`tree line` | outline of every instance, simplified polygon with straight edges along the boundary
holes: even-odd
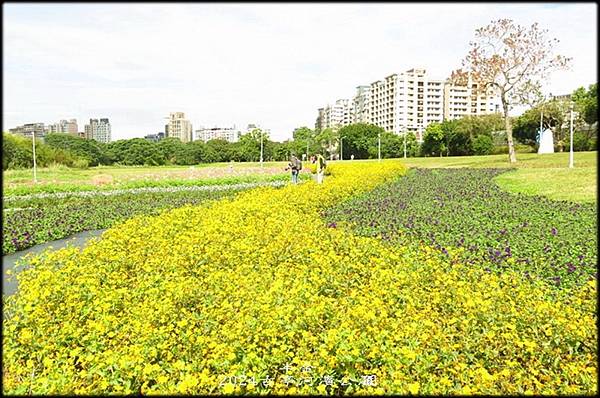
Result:
[[[404,136],[392,133],[372,124],[358,123],[335,129],[327,128],[319,132],[304,126],[293,131],[293,138],[282,142],[272,141],[268,134],[259,129],[241,135],[238,141],[233,143],[220,139],[182,143],[178,138],[169,137],[155,143],[142,138],[124,139],[108,143],[103,143],[67,134],[55,133],[47,134],[43,141],[36,139],[36,162],[39,167],[46,167],[53,164],[82,168],[101,165],[193,165],[201,163],[228,162],[256,162],[260,160],[262,136],[263,156],[264,161],[287,161],[292,154],[298,156],[320,153],[328,158],[363,159],[386,158],[402,158],[405,152],[407,157],[428,156],[453,156],[484,155],[508,152],[503,116],[499,114],[470,116],[459,119],[429,124],[424,133],[422,143],[417,142],[417,137],[411,131]],[[531,152],[536,150],[540,119],[544,128],[552,128],[554,133],[555,151],[569,151],[569,120],[570,101],[548,100],[537,105],[510,121],[518,149]],[[586,89],[580,86],[571,96],[576,114],[573,146],[575,151],[597,150],[597,84],[592,84]],[[32,139],[3,132],[3,169],[32,167]]]

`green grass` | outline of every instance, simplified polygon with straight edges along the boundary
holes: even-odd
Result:
[[[535,153],[517,154],[517,161],[515,165],[508,162],[508,155],[468,156],[413,158],[401,159],[403,163],[410,167],[433,168],[462,167],[487,168],[564,168],[568,167],[569,159],[569,152],[539,155]],[[576,168],[583,167],[597,167],[597,152],[574,152],[574,164]]]
[[[566,200],[576,202],[597,202],[597,152],[574,152],[574,169],[568,169],[569,153],[539,154],[517,154],[517,164],[509,164],[507,155],[473,156],[468,157],[414,158],[402,159],[408,167],[433,168],[471,167],[476,168],[514,168],[515,170],[509,173],[505,173],[495,178],[495,182],[504,190],[509,192],[543,196],[556,200]]]
[[[521,193],[529,195],[541,195],[556,200],[564,200],[576,202],[588,203],[597,202],[597,169],[594,167],[583,167],[574,169],[564,168],[540,168],[518,169],[501,175],[495,178],[495,181],[503,190],[514,193]]]

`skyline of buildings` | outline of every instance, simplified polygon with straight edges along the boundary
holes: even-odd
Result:
[[[185,112],[171,112],[168,117],[169,121],[165,126],[165,137],[176,137],[180,139],[183,143],[189,142],[193,140],[192,133],[192,125],[190,121],[185,118]]]
[[[195,132],[196,136],[196,140],[200,140],[206,143],[208,141],[214,139],[221,139],[225,140],[229,142],[237,142],[241,133],[240,131],[236,129],[235,125],[232,127],[220,127],[216,126],[211,128],[202,126],[197,130]]]
[[[111,141],[111,126],[108,118],[102,118],[98,119],[90,119],[90,123],[85,125],[85,134],[84,138],[93,139],[99,142],[107,143]]]
[[[47,129],[47,133],[67,133],[76,135],[79,134],[78,125],[76,119],[69,119],[68,121],[63,119],[56,123],[48,125]]]
[[[351,99],[338,99],[334,104],[319,108],[314,128],[319,131],[326,128],[334,129],[354,123],[371,123],[396,134],[414,132],[418,141],[422,141],[424,131],[430,123],[456,119],[465,116],[491,114],[499,111],[499,96],[490,91],[482,94],[475,94],[476,86],[470,82],[465,86],[455,85],[447,79],[430,78],[425,68],[413,68],[404,72],[392,74],[370,84],[357,86],[355,96]]]

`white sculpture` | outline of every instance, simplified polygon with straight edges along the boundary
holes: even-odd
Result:
[[[554,153],[553,133],[551,129],[547,129],[543,131],[542,132],[539,138],[539,145],[538,154],[553,153]]]

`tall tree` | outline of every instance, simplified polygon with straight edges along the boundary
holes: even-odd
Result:
[[[597,84],[598,83],[593,83],[587,90],[583,87],[578,88],[573,92],[572,97],[575,103],[576,109],[580,116],[588,125],[592,125],[597,122],[598,118]]]
[[[344,159],[348,159],[353,155],[358,159],[375,158],[377,157],[378,135],[380,134],[384,135],[386,131],[382,128],[373,124],[359,123],[343,126],[339,131],[339,137],[343,137],[343,153]],[[369,148],[376,148],[370,151]]]
[[[449,135],[448,131],[445,133],[442,124],[434,122],[428,125],[424,133],[423,142],[421,146],[421,150],[423,155],[434,155],[439,154],[440,157],[445,152],[447,152],[448,146],[446,139]]]
[[[305,152],[308,156],[318,150],[318,146],[316,140],[316,135],[314,131],[307,127],[301,127],[293,130],[293,142],[288,144],[291,145],[292,151],[299,155]]]
[[[475,33],[475,40],[469,43],[470,49],[462,64],[462,68],[452,72],[451,80],[460,84],[476,84],[476,91],[482,93],[495,92],[499,94],[502,103],[505,126],[509,150],[509,159],[511,163],[517,162],[513,141],[511,120],[508,114],[512,107],[518,105],[531,105],[541,100],[541,90],[542,82],[554,70],[567,68],[572,60],[561,55],[553,56],[553,49],[559,40],[546,38],[547,30],[541,30],[535,22],[529,29],[515,23],[509,19],[499,19],[482,28],[477,29]]]

